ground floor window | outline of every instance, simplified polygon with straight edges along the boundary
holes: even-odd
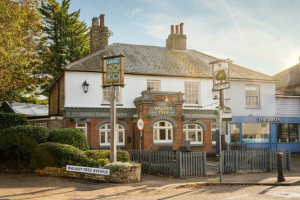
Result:
[[[183,139],[186,140],[191,141],[191,144],[203,144],[203,129],[200,125],[194,124],[187,124],[183,126]]]
[[[173,127],[171,123],[167,121],[159,121],[155,123],[153,127],[153,139],[154,143],[172,143],[173,141]]]
[[[232,143],[236,143],[240,141],[240,124],[230,124],[231,137],[231,141]]]
[[[99,130],[100,146],[109,146],[110,144],[110,124],[105,124],[101,126]],[[123,126],[119,124],[116,125],[117,141],[117,145],[125,145],[125,141],[124,136],[125,138],[125,130]]]
[[[78,129],[82,131],[85,135],[87,138],[87,123],[76,123],[76,129]]]
[[[297,142],[299,141],[299,137],[300,133],[299,124],[278,124],[277,127],[277,134],[278,142]]]
[[[270,127],[269,123],[243,123],[242,126],[242,142],[247,143],[269,143],[270,135]]]

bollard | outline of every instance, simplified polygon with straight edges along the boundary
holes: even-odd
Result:
[[[278,175],[277,180],[278,182],[282,182],[286,180],[285,179],[283,175],[283,154],[284,153],[281,152],[277,153],[277,163]]]

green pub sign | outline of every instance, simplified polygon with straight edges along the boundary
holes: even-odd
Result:
[[[107,57],[104,56],[103,59],[103,87],[116,86],[124,86],[124,55],[121,54],[119,55]]]

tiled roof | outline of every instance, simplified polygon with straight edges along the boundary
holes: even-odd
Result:
[[[298,63],[298,64],[279,73],[273,76],[276,80],[278,80],[277,84],[277,88],[280,89],[285,90],[288,88],[292,88],[300,85],[300,63]]]
[[[162,75],[167,76],[195,77],[210,78],[212,77],[212,70],[208,63],[219,59],[194,50],[178,51],[180,50],[169,50],[164,47],[137,45],[114,43],[114,44],[107,46],[100,50],[75,62],[69,64],[64,67],[64,70],[70,71],[89,71],[102,72],[102,59],[103,55],[108,56],[117,55],[121,53],[125,54],[125,73],[140,74]],[[234,79],[248,79],[253,80],[274,81],[273,77],[233,64],[230,66],[230,77]]]

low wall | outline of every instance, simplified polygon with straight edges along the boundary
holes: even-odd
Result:
[[[106,175],[90,174],[86,173],[74,172],[66,171],[65,167],[60,168],[54,167],[47,167],[42,170],[36,170],[36,174],[41,174],[41,173],[46,176],[60,177],[79,178],[77,179],[91,180],[99,182],[123,183],[128,183],[137,182],[141,181],[141,165],[139,164],[133,164],[128,170],[118,171],[114,172],[110,171],[110,175]]]

